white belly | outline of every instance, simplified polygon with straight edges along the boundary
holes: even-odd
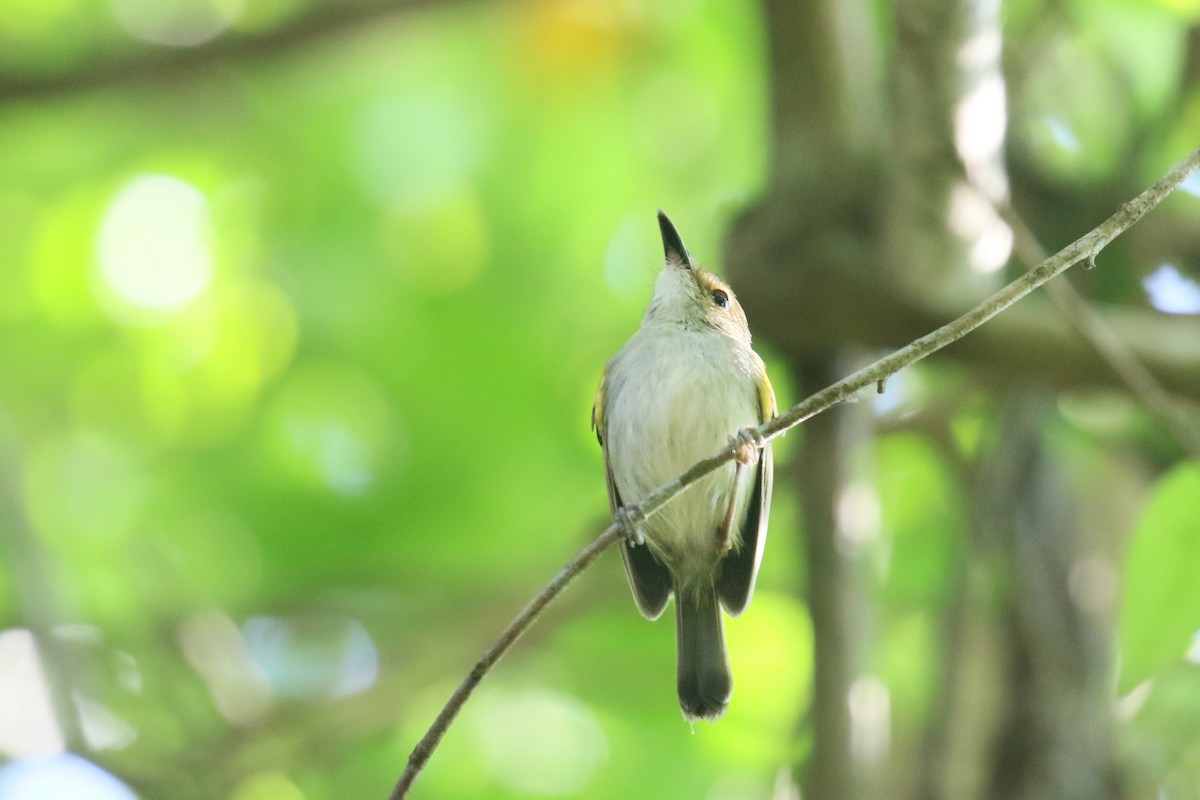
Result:
[[[607,449],[617,488],[625,505],[639,502],[644,496],[697,462],[727,445],[731,434],[760,422],[752,356],[727,337],[715,331],[675,331],[667,333],[641,331],[616,356],[610,369],[605,417]],[[711,574],[726,549],[719,548],[718,531],[727,512],[735,468],[731,462],[700,480],[643,524],[642,530],[651,548],[671,567],[681,566],[685,574]],[[741,483],[734,520],[743,520],[753,481],[748,474]],[[740,525],[733,526],[730,543],[740,544]]]

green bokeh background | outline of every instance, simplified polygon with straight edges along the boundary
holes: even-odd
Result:
[[[0,6],[0,195],[0,631],[34,630],[53,683],[75,693],[64,741],[146,798],[281,800],[386,796],[410,749],[474,659],[530,595],[607,522],[600,453],[587,422],[601,366],[637,325],[659,263],[655,209],[669,211],[698,259],[718,268],[724,230],[768,183],[767,64],[757,7],[713,0],[419,4],[259,52],[254,47],[178,69],[153,60],[172,47],[146,40],[219,26],[217,42],[267,36],[313,10],[303,2],[6,2]],[[638,617],[613,553],[582,577],[489,677],[431,762],[413,797],[768,798],[781,770],[808,753],[812,630],[802,601],[796,501],[783,481],[772,514],[772,540],[753,609],[727,627],[738,694],[725,720],[690,731],[675,707],[673,630]],[[1062,45],[1037,51],[1061,68],[1031,69],[1012,135],[1046,181],[1078,186],[1111,179],[1126,145],[1175,98],[1196,4],[1110,1],[1063,23]],[[883,436],[873,453],[881,518],[889,539],[878,673],[890,692],[894,739],[918,730],[935,692],[938,626],[967,513],[953,462],[919,434]],[[1146,490],[1129,501],[1137,526],[1121,627],[1131,686],[1162,669],[1181,687],[1198,685],[1181,655],[1200,620],[1194,568],[1200,483],[1194,464],[1173,467],[1151,433],[1155,465],[1136,468]],[[1199,752],[1200,739],[1162,711],[1136,740],[1168,772]],[[1038,3],[1012,3],[1008,21],[1017,37],[1036,28]],[[1106,433],[1065,422],[1065,449],[1090,447]],[[763,341],[782,405],[797,401],[786,372]],[[966,454],[987,410],[961,414]],[[1117,297],[1141,291],[1128,275],[1098,290]],[[785,476],[795,447],[790,437],[776,451]],[[68,75],[88,75],[89,88],[58,87]],[[147,59],[144,71],[119,72],[123,59]]]

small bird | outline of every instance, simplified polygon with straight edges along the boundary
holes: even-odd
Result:
[[[748,430],[777,415],[776,400],[762,360],[753,350],[746,317],[729,286],[694,264],[671,220],[660,210],[658,218],[666,259],[639,329],[607,364],[593,405],[592,422],[603,450],[610,507],[615,516],[697,462],[737,439],[747,446],[740,452],[758,455],[722,465],[638,525],[635,536],[619,546],[636,605],[647,619],[657,620],[674,594],[677,630],[677,691],[686,719],[716,719],[726,710],[732,691],[732,678],[725,643],[721,608],[736,617],[750,602],[765,543],[773,476],[771,449]]]

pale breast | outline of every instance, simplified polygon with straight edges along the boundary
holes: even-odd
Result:
[[[618,488],[624,502],[634,503],[696,462],[723,447],[738,429],[759,423],[752,363],[734,341],[716,331],[668,332],[642,331],[613,359],[607,388],[606,445]],[[669,563],[692,562],[698,570],[705,564],[713,566],[723,553],[716,548],[716,532],[726,514],[734,466],[728,463],[693,486],[645,523],[643,531],[654,550]],[[735,519],[742,519],[752,482],[744,480]]]

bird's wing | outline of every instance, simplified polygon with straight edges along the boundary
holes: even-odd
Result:
[[[619,543],[619,548],[633,595],[640,612],[648,619],[657,619],[664,611],[672,591],[672,581],[669,571],[653,554],[647,545],[638,545],[626,540]],[[592,411],[592,424],[602,448],[604,456],[606,482],[611,512],[615,513],[623,505],[613,474],[611,461],[605,440],[607,430],[605,424],[607,374],[598,387]]]
[[[723,559],[717,581],[717,591],[722,605],[730,615],[738,616],[748,604],[752,595],[766,540],[769,511],[773,482],[773,462],[771,447],[768,443],[763,449],[756,467],[753,488],[742,529],[742,544]],[[765,370],[758,386],[759,423],[777,416],[776,399]]]

